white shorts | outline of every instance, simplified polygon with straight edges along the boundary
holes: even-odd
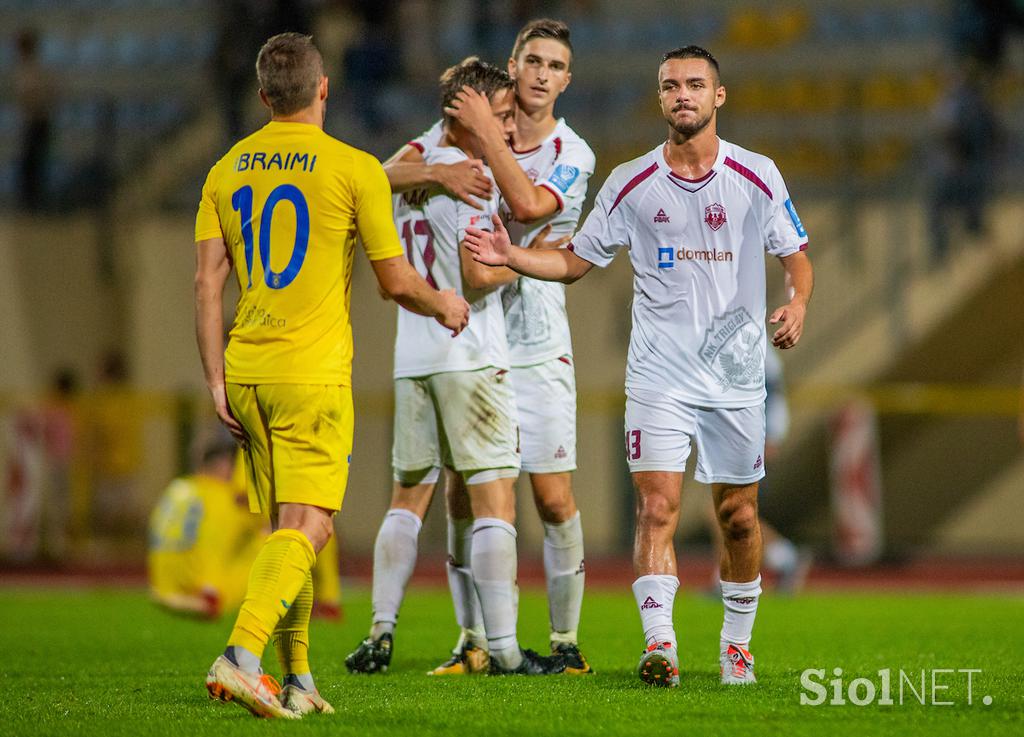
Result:
[[[394,441],[392,457],[395,476],[398,480],[443,465],[463,473],[494,469],[505,469],[504,477],[516,477],[519,469],[518,432],[512,387],[506,370],[488,368],[480,370],[439,373],[425,377],[395,379]]]
[[[684,472],[689,455],[692,437],[699,450],[695,479],[702,483],[750,484],[764,477],[765,412],[763,403],[753,407],[731,409],[699,407],[654,392],[639,390],[627,390],[625,421],[627,460],[631,471],[663,471]]]
[[[576,467],[576,390],[573,364],[570,356],[565,356],[536,365],[512,369],[510,373],[515,394],[519,420],[522,470],[531,473],[556,473],[573,471]]]

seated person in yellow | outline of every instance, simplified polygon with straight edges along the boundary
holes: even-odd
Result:
[[[269,527],[267,516],[250,513],[244,484],[237,483],[245,474],[235,474],[237,446],[230,437],[220,436],[203,443],[199,466],[195,473],[172,481],[150,516],[148,542],[148,570],[151,595],[157,603],[177,612],[212,618],[237,610],[244,598],[249,569],[266,537]]]

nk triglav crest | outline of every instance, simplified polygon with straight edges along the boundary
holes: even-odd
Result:
[[[715,318],[706,333],[699,354],[702,360],[717,378],[722,389],[737,388],[746,389],[759,387],[764,382],[764,361],[761,349],[761,330],[744,307],[740,307]]]

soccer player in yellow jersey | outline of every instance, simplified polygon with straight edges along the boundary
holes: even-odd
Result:
[[[245,595],[245,577],[266,535],[266,517],[249,513],[245,498],[244,477],[239,484],[235,477],[237,445],[224,431],[223,436],[207,440],[202,446],[200,463],[194,474],[173,479],[150,516],[148,543],[148,570],[151,596],[158,604],[176,612],[216,619],[223,611],[237,608]]]
[[[332,515],[341,508],[352,446],[353,416],[350,381],[352,346],[349,307],[354,248],[358,234],[383,292],[407,310],[433,317],[456,336],[469,322],[469,305],[452,290],[438,292],[417,274],[405,258],[392,218],[391,192],[379,161],[323,133],[328,84],[320,54],[309,37],[287,32],[270,38],[259,52],[257,64],[261,100],[271,111],[271,122],[237,144],[209,171],[197,217],[196,332],[206,381],[219,418],[245,447],[251,511],[269,510],[274,530],[254,560],[244,601],[224,652],[211,666],[206,683],[212,697],[236,701],[257,716],[295,718],[312,711],[334,711],[317,693],[308,665],[308,625],[313,596],[310,569],[332,533]],[[224,284],[233,269],[241,291],[226,351],[222,341],[222,301]],[[272,634],[284,676],[284,689],[259,667],[263,651]]]

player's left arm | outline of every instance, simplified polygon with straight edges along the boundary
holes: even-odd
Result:
[[[456,118],[479,140],[486,160],[506,204],[518,222],[531,223],[561,210],[561,203],[554,193],[542,186],[535,185],[518,164],[492,111],[487,96],[466,85],[459,93],[445,112]]]
[[[194,286],[196,337],[207,386],[213,400],[218,417],[236,439],[245,442],[244,429],[232,415],[227,403],[225,382],[222,303],[224,287],[232,268],[230,257],[222,236],[200,240],[196,248],[196,268]]]
[[[807,306],[813,290],[813,268],[805,251],[798,251],[779,258],[785,272],[785,286],[789,302],[775,310],[771,315],[769,321],[772,325],[782,323],[772,336],[772,344],[781,349],[787,349],[796,345],[802,335]]]

